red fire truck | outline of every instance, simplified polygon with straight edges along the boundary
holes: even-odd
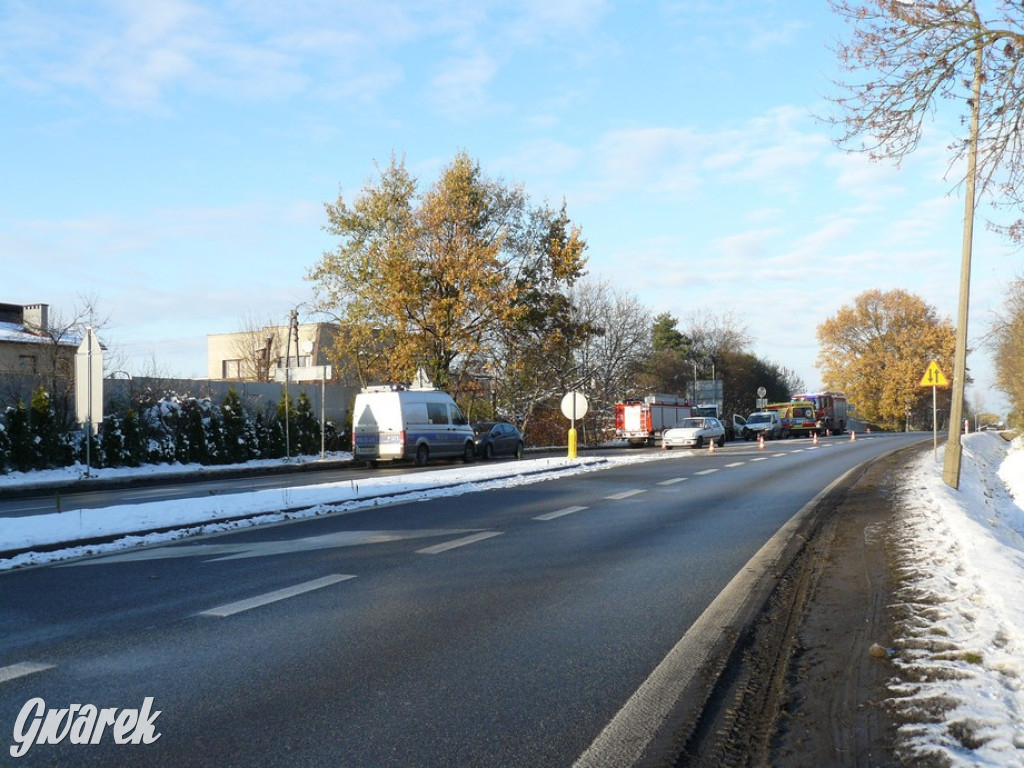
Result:
[[[640,399],[629,399],[615,404],[615,438],[627,440],[630,446],[654,445],[664,430],[677,426],[686,418],[694,414],[695,405],[687,402],[684,397],[670,394],[656,393]]]
[[[826,392],[797,394],[791,397],[792,401],[806,401],[812,403],[815,411],[816,426],[819,435],[832,434],[841,434],[846,430],[848,419],[848,405],[846,397],[840,393],[825,391]]]

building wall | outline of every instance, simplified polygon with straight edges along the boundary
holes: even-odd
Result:
[[[0,406],[16,405],[19,401],[28,403],[34,390],[41,385],[55,398],[63,397],[73,389],[74,359],[80,339],[71,336],[57,341],[45,334],[48,322],[48,305],[42,304],[26,305],[0,304]]]
[[[275,326],[257,330],[208,335],[208,379],[215,380],[253,381],[262,379],[263,374],[259,373],[256,359],[261,353],[268,356],[270,361],[269,378],[273,378],[274,369],[284,367],[286,352],[292,367],[322,366],[331,364],[331,352],[336,333],[335,326],[325,323],[310,323],[298,325],[298,350],[293,338],[289,348],[287,326]]]

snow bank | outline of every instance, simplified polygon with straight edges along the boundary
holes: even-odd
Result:
[[[942,454],[937,463],[930,451],[909,467],[900,492],[901,511],[894,522],[900,581],[894,608],[899,622],[893,657],[900,678],[891,684],[893,705],[901,722],[899,751],[911,760],[931,758],[956,766],[1024,766],[1024,499],[1024,448],[1019,441],[1012,447],[996,433],[984,432],[965,436],[959,491],[951,489],[942,481]]]

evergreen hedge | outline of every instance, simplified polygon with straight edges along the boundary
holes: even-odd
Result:
[[[208,398],[168,395],[136,411],[129,407],[106,416],[89,444],[88,464],[95,468],[174,463],[212,465],[236,464],[255,459],[283,458],[289,445],[291,456],[319,454],[322,430],[304,390],[294,404],[284,393],[276,408],[260,411],[246,406],[232,387],[218,405]],[[50,397],[41,387],[34,392],[29,408],[23,402],[0,413],[0,473],[58,468],[86,463],[85,432],[77,429],[60,429]],[[328,445],[333,445],[335,438],[333,428],[328,436]]]

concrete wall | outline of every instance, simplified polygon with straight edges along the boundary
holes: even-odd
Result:
[[[284,384],[275,383],[184,379],[178,380],[136,377],[130,380],[122,378],[104,380],[104,407],[106,412],[126,402],[135,402],[144,395],[153,399],[158,399],[169,393],[210,399],[219,404],[232,386],[243,401],[255,409],[265,410],[276,407],[282,396]],[[300,392],[305,391],[311,401],[315,416],[320,420],[322,404],[325,419],[341,430],[351,421],[351,408],[358,388],[328,383],[323,388],[319,382],[299,383],[292,382],[289,388],[293,401],[299,397]]]

